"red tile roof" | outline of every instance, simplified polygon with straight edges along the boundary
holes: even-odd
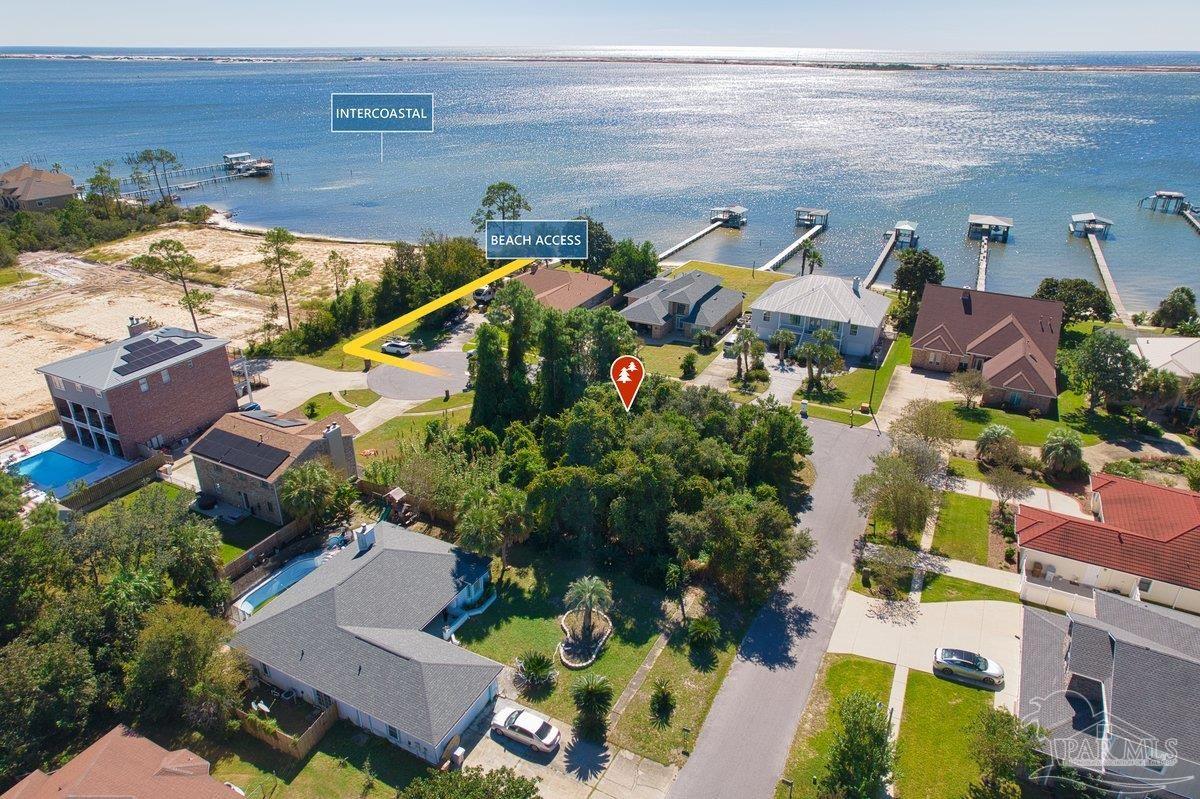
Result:
[[[1103,520],[1090,521],[1024,505],[1019,507],[1015,532],[1022,547],[1200,591],[1200,493],[1153,485],[1107,474],[1099,474],[1092,477],[1092,490],[1099,494]]]
[[[169,752],[123,725],[119,725],[51,775],[36,770],[2,795],[1,799],[66,799],[70,797],[121,797],[125,799],[237,799],[238,794],[209,775],[209,762],[186,749]]]

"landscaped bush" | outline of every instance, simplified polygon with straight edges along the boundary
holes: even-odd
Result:
[[[700,350],[704,352],[710,352],[714,348],[718,338],[716,334],[709,330],[701,330],[695,334],[694,339]]]
[[[682,360],[680,366],[682,379],[689,380],[695,378],[697,373],[697,363],[698,359],[696,353],[692,352],[688,352]]]
[[[694,619],[689,622],[687,634],[689,643],[693,648],[708,649],[716,645],[720,639],[721,629],[719,621],[714,618],[706,616]]]
[[[516,669],[517,677],[523,687],[532,690],[542,689],[553,685],[557,678],[557,672],[551,657],[541,652],[531,650],[524,653],[516,662]]]
[[[574,682],[571,689],[571,696],[578,712],[576,726],[588,733],[601,733],[605,726],[605,720],[614,700],[614,689],[607,677],[593,672],[589,672]]]
[[[976,455],[979,460],[993,465],[1012,461],[1013,445],[1017,445],[1016,450],[1020,451],[1012,428],[1002,424],[992,423],[983,428],[976,441]]]
[[[768,371],[760,366],[756,365],[755,367],[747,371],[745,377],[748,382],[770,382],[770,376]]]
[[[1108,462],[1103,468],[1104,473],[1110,474],[1136,480],[1144,480],[1145,476],[1145,471],[1140,464],[1130,459]]]
[[[1081,435],[1077,430],[1060,426],[1049,433],[1041,451],[1042,463],[1047,473],[1062,475],[1087,473],[1087,465],[1083,459]]]
[[[677,704],[669,679],[661,676],[653,681],[650,705],[651,711],[657,719],[664,722],[668,721]]]

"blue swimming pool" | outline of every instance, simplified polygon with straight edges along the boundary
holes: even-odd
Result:
[[[270,600],[290,587],[317,568],[324,556],[324,550],[314,553],[302,555],[290,561],[274,574],[242,599],[237,605],[248,616]]]
[[[56,493],[95,469],[94,465],[82,462],[54,450],[47,450],[28,457],[14,464],[17,473],[26,477],[38,488],[44,491],[56,491]]]

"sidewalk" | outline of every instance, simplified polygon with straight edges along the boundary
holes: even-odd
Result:
[[[1092,519],[1091,514],[1082,511],[1077,497],[1056,490],[1039,487],[1032,487],[1032,493],[1021,503],[1085,519]],[[996,495],[984,482],[966,478],[956,478],[948,488],[956,493],[997,501]]]

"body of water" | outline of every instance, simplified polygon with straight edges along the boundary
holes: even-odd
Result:
[[[184,194],[185,200],[234,210],[237,221],[343,236],[414,239],[426,230],[470,233],[468,219],[487,183],[506,179],[522,187],[538,217],[559,218],[586,210],[615,234],[667,246],[705,225],[709,206],[739,203],[750,208],[750,223],[743,231],[719,231],[674,257],[760,265],[796,237],[792,210],[797,204],[830,208],[832,225],[818,240],[828,274],[863,275],[878,253],[884,231],[900,218],[917,222],[921,243],[945,259],[950,284],[973,283],[977,246],[964,238],[969,213],[1014,217],[1012,240],[991,250],[988,289],[1028,294],[1043,276],[1081,276],[1100,282],[1086,244],[1066,235],[1069,215],[1091,210],[1116,222],[1105,252],[1126,301],[1133,309],[1149,307],[1178,284],[1200,289],[1200,238],[1182,218],[1138,209],[1138,200],[1162,187],[1200,196],[1200,73],[1090,70],[1148,66],[1200,67],[1198,54],[942,54],[775,50],[695,51],[596,48],[579,54],[595,58],[659,57],[890,63],[989,64],[1003,69],[897,70],[810,68],[770,64],[387,60],[402,53],[365,52],[357,61],[329,51],[228,51],[212,62],[185,51],[91,52],[87,59],[0,59],[0,106],[7,110],[0,132],[0,166],[58,163],[82,181],[99,162],[147,147],[168,147],[186,164],[212,163],[226,152],[246,150],[276,159],[278,174],[267,181],[247,179]],[[386,136],[381,164],[379,136],[329,132],[329,93],[334,91],[435,93],[436,133]],[[1047,65],[1055,69],[1010,69],[1019,65]]]

